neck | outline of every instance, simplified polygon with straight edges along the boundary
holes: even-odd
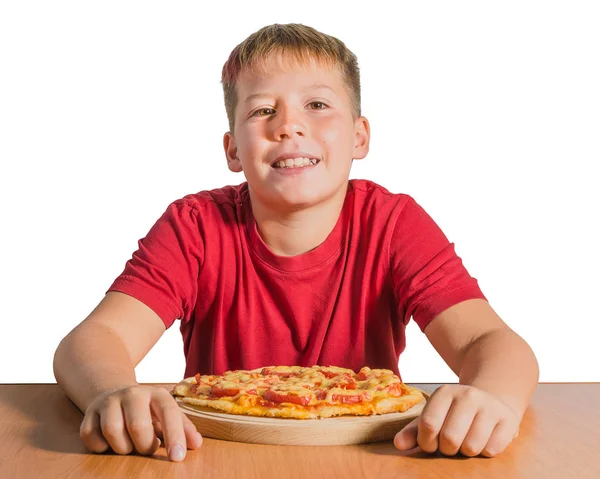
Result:
[[[322,244],[334,228],[338,220],[346,197],[347,185],[332,197],[323,202],[304,209],[283,211],[279,209],[275,209],[255,198],[250,189],[250,195],[252,210],[257,226],[258,231],[265,244],[276,254],[280,256],[296,256],[312,250]]]

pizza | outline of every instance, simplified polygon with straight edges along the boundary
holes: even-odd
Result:
[[[181,404],[206,407],[231,414],[281,418],[314,419],[348,415],[363,416],[406,411],[422,401],[423,395],[418,389],[405,385],[391,370],[363,368],[357,373],[350,369],[333,366],[314,366],[310,367],[290,366],[272,366],[249,370],[230,370],[221,375],[197,375],[184,379],[174,387],[172,393]]]

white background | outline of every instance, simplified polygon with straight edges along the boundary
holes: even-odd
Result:
[[[500,316],[530,343],[540,362],[542,381],[600,381],[598,334],[600,285],[598,164],[600,156],[600,8],[596,1],[330,2],[304,0],[300,2],[223,2],[220,6],[199,2],[109,1],[2,2],[0,9],[0,314],[0,382],[54,382],[51,358],[60,340],[94,308],[154,222],[170,202],[186,194],[244,181],[243,176],[227,172],[221,137],[227,128],[220,81],[221,69],[231,50],[252,32],[270,23],[302,22],[339,38],[358,56],[362,74],[363,112],[372,125],[371,151],[365,161],[355,162],[351,177],[375,180],[392,191],[411,194],[442,228]],[[405,382],[454,382],[456,378],[412,322],[400,366]],[[183,376],[184,362],[178,322],[137,367],[138,381],[177,381]]]

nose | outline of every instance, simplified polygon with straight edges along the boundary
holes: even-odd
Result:
[[[305,136],[306,132],[306,127],[303,122],[299,113],[290,108],[281,108],[276,115],[276,120],[274,123],[274,129],[273,134],[277,140],[281,140],[286,137],[291,138],[296,135],[301,136]]]

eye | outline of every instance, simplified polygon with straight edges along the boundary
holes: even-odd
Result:
[[[328,108],[328,104],[327,106],[324,102],[318,101],[314,101],[309,104],[314,108],[311,109],[322,110]]]
[[[275,113],[275,110],[271,108],[261,108],[252,113],[251,117],[262,116],[267,116],[271,114]]]

